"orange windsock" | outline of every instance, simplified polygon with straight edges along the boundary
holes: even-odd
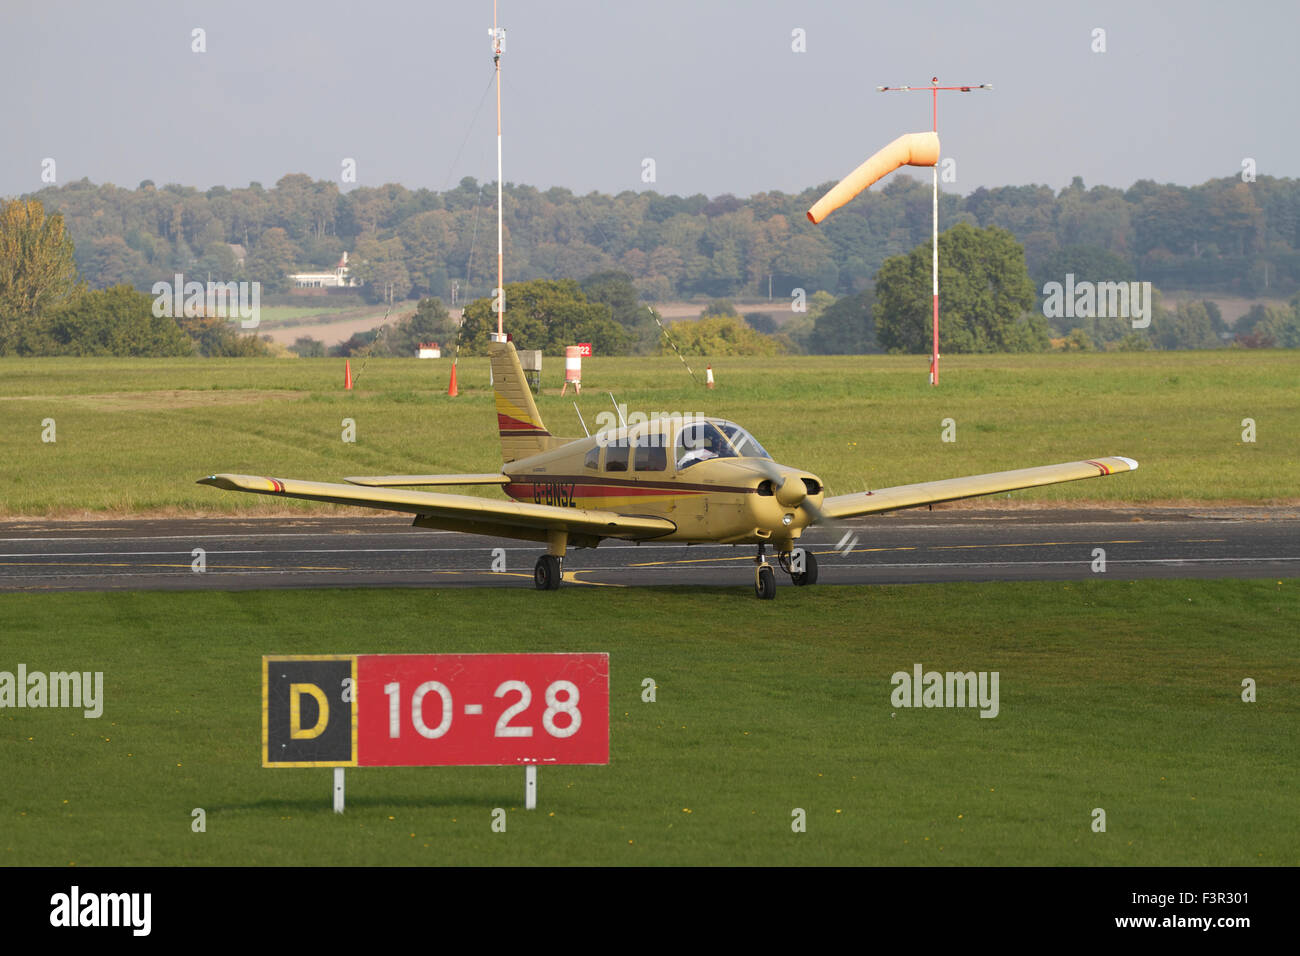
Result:
[[[813,206],[806,214],[811,222],[818,224],[830,214],[887,174],[903,165],[922,166],[935,166],[941,153],[937,132],[929,131],[923,133],[904,134],[876,153],[845,177]]]

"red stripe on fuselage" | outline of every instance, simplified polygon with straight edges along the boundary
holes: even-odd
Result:
[[[698,490],[683,489],[668,485],[650,486],[621,486],[590,484],[556,481],[513,482],[505,486],[505,493],[516,500],[537,502],[539,498],[555,497],[556,489],[561,489],[560,497],[575,498],[615,498],[648,496],[697,495],[706,493]]]
[[[730,486],[699,483],[688,483],[667,479],[629,478],[621,479],[589,474],[577,475],[541,475],[516,474],[512,476],[515,484],[546,483],[573,484],[584,487],[624,489],[630,494],[636,489],[653,489],[653,493],[687,494],[692,493],[720,493],[755,494],[757,488],[742,486]]]

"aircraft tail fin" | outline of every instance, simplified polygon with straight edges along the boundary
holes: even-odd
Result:
[[[510,342],[490,342],[489,352],[495,395],[496,412],[504,462],[509,462],[534,455],[549,449],[557,443],[545,426],[535,403],[533,394],[524,374],[514,345]]]

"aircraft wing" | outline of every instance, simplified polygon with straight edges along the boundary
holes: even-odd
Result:
[[[609,511],[487,499],[473,496],[295,480],[232,474],[221,474],[199,479],[198,483],[232,490],[410,513],[416,515],[416,526],[546,542],[549,531],[568,531],[575,546],[593,546],[602,536],[634,540],[660,537],[677,529],[669,519],[652,516],[628,516]]]
[[[823,520],[834,520],[1070,481],[1104,476],[1136,470],[1139,464],[1134,460],[1119,456],[905,485],[869,492],[829,497],[822,501],[821,516]]]
[[[505,485],[514,480],[507,474],[452,474],[450,475],[409,475],[348,477],[343,480],[356,485],[371,487],[422,486],[436,486]]]

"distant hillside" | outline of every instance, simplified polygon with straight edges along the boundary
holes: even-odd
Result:
[[[272,187],[197,189],[145,182],[133,190],[81,181],[32,193],[51,212],[63,212],[75,243],[78,268],[93,288],[125,282],[143,290],[180,272],[196,278],[260,280],[268,292],[285,291],[290,271],[331,268],[345,251],[371,302],[387,292],[399,300],[434,295],[460,304],[487,293],[495,283],[494,188],[467,178],[450,191],[409,190],[397,184],[340,193],[336,184],[290,173]],[[664,196],[653,192],[575,195],[567,189],[505,186],[506,272],[508,279],[579,278],[608,269],[631,274],[642,296],[652,301],[700,297],[786,297],[796,288],[844,295],[868,287],[885,258],[909,251],[930,238],[930,185],[904,175],[862,196],[817,228],[805,220],[805,211],[829,183],[796,194],[764,193],[749,197]],[[1056,194],[1046,186],[1011,186],[941,197],[941,229],[963,222],[1009,229],[1024,246],[1027,265],[1038,287],[1069,272],[1097,279],[1139,279],[1201,295],[1288,297],[1300,289],[1300,180],[1263,177],[1253,183],[1225,177],[1191,188],[1140,181],[1126,190],[1075,183]]]

